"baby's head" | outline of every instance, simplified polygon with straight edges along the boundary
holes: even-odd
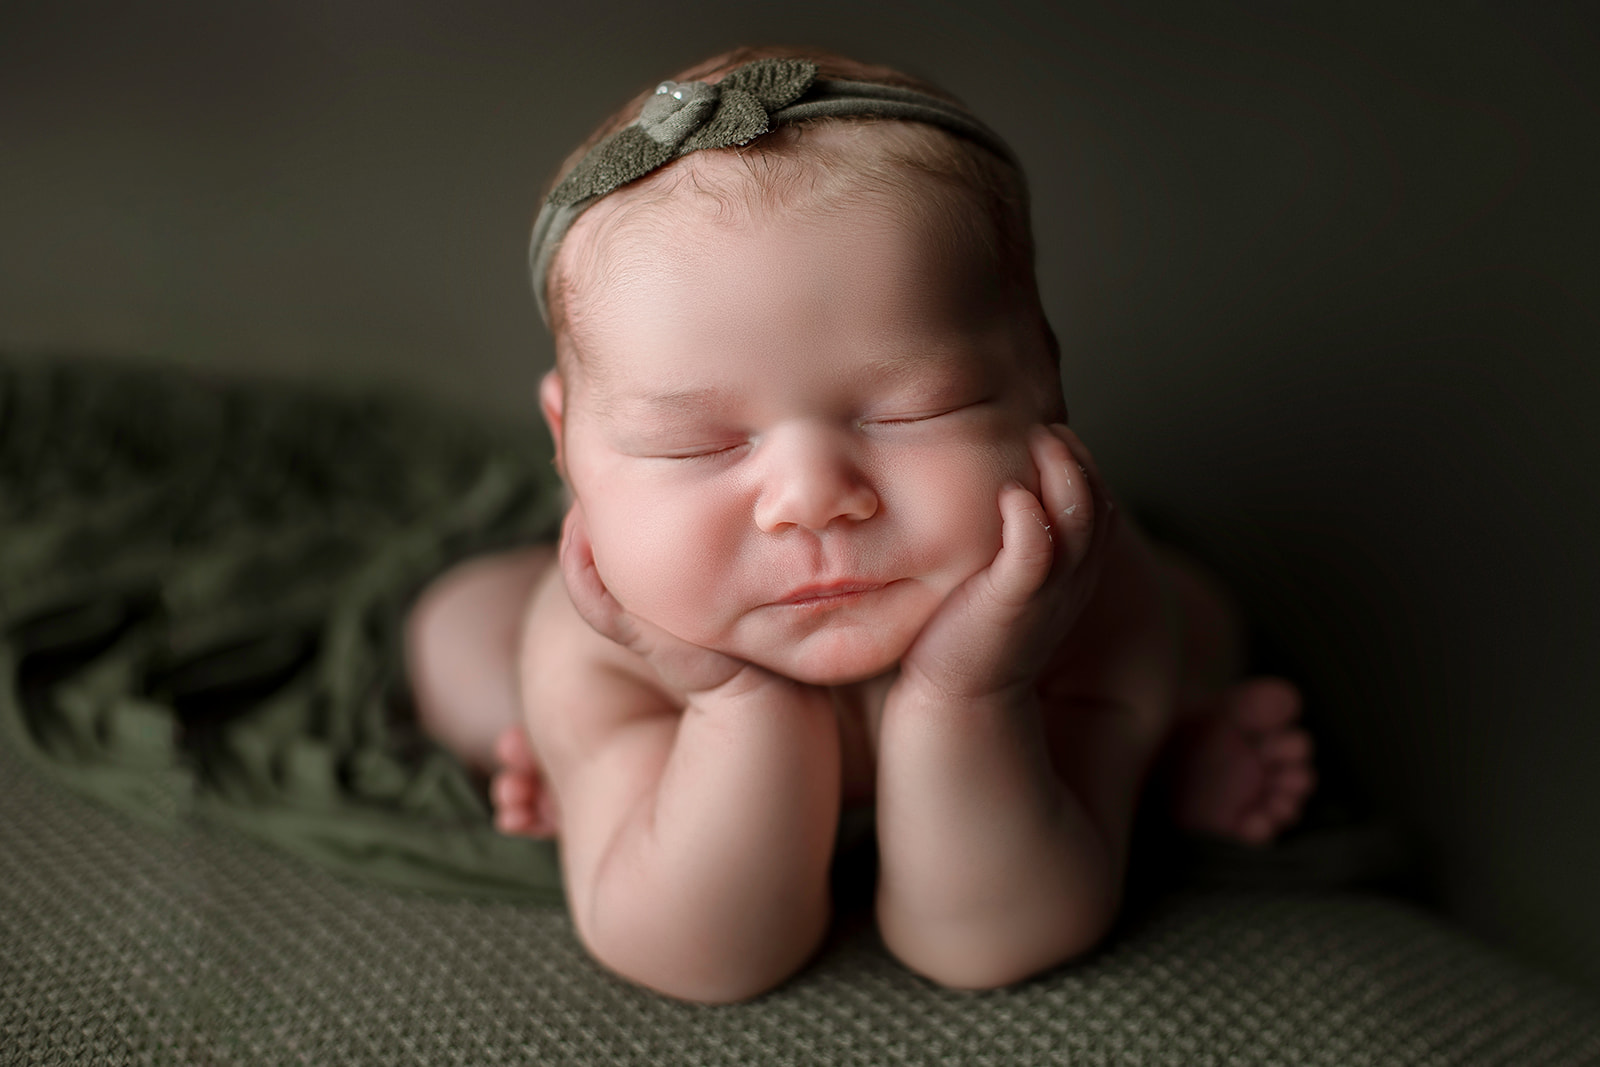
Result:
[[[584,513],[601,578],[627,608],[682,637],[817,684],[856,681],[892,667],[951,589],[992,561],[999,546],[998,490],[1011,479],[1038,490],[1025,438],[1031,425],[1064,419],[1055,343],[1038,302],[1024,179],[999,140],[936,91],[890,71],[807,53],[822,80],[800,102],[866,83],[915,89],[895,114],[920,115],[935,103],[956,118],[858,117],[829,115],[781,125],[745,144],[688,151],[609,191],[602,180],[557,242],[536,231],[535,271],[556,341],[557,365],[540,390],[563,475]],[[751,60],[793,53],[745,52],[711,60],[629,106],[568,163],[568,174],[638,166],[627,154],[593,149],[621,129],[651,153],[634,120],[650,97],[682,93],[680,128],[652,138],[655,143],[727,121],[730,96],[696,86],[748,67]],[[674,122],[673,104],[657,99],[653,112]]]

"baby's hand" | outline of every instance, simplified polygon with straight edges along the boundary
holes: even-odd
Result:
[[[574,502],[564,521],[560,550],[560,563],[569,597],[581,617],[598,633],[644,658],[667,686],[688,694],[717,690],[735,680],[758,683],[773,675],[747,662],[682,640],[657,626],[628,612],[606,587],[597,569],[581,504]]]
[[[1064,424],[1033,428],[1029,447],[1040,478],[1040,496],[1013,482],[1001,490],[998,502],[1002,517],[1002,547],[991,564],[955,589],[918,636],[903,660],[894,700],[909,692],[937,700],[1017,699],[1031,690],[1053,650],[1075,621],[1095,589],[1112,526],[1116,519],[1115,508],[1087,449]]]

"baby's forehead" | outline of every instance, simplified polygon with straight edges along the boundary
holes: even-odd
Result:
[[[663,244],[734,240],[742,229],[783,218],[874,216],[931,234],[944,246],[966,245],[970,253],[990,263],[973,265],[974,271],[1006,266],[995,261],[1011,242],[999,233],[995,212],[974,187],[984,182],[970,173],[960,178],[952,176],[963,159],[969,172],[974,157],[992,166],[983,151],[940,130],[919,123],[830,121],[814,125],[779,127],[750,148],[694,152],[599,199],[577,219],[558,252],[554,272],[562,300],[578,301],[628,270],[649,267],[631,260]]]
[[[875,171],[824,165],[824,160],[767,153],[740,154],[732,151],[707,151],[692,154],[598,201],[575,222],[560,251],[570,265],[625,259],[632,253],[666,241],[689,245],[699,242],[729,242],[753,228],[794,220],[849,216],[925,226],[937,220],[926,210],[926,191],[902,176],[887,182]]]
[[[667,211],[621,224],[590,265],[569,331],[576,346],[585,351],[688,353],[702,348],[771,353],[805,343],[841,346],[869,360],[891,357],[909,347],[931,352],[946,350],[1007,316],[1005,292],[992,269],[918,220],[887,208],[866,208],[812,217],[767,212],[742,221],[705,212]]]

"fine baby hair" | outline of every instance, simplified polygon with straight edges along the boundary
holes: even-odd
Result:
[[[600,197],[623,196],[643,205],[672,195],[687,184],[693,194],[714,197],[725,211],[749,210],[753,205],[796,210],[837,210],[865,197],[879,198],[899,210],[937,219],[943,231],[985,251],[995,276],[1023,301],[1019,312],[1039,315],[1027,185],[1017,159],[1001,138],[946,91],[898,71],[816,50],[766,47],[737,49],[711,58],[643,91],[605,121],[563,164],[535,223],[529,256],[534,290],[541,312],[556,337],[558,365],[574,354],[569,331],[583,287],[596,271],[595,240],[564,241],[576,220]],[[706,156],[735,152],[743,167],[714,167]]]

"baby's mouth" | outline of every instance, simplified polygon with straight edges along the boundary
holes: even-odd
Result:
[[[841,606],[885,587],[887,583],[863,581],[841,581],[826,583],[818,583],[800,587],[772,603],[778,606],[788,606],[806,608],[819,608]]]

